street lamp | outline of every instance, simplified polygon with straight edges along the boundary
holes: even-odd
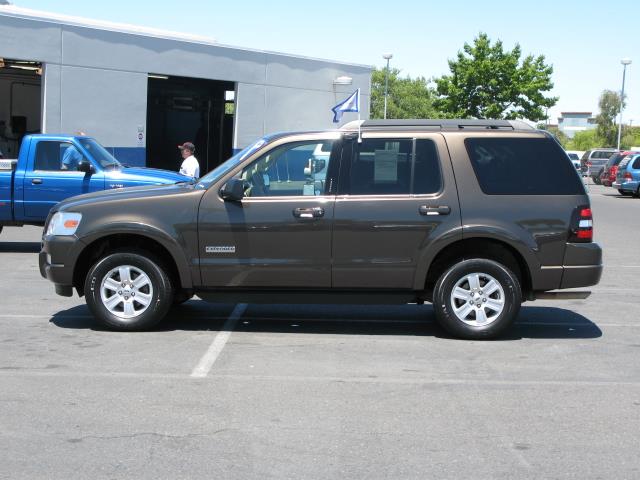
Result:
[[[388,118],[387,117],[387,106],[388,86],[389,64],[390,59],[394,56],[390,53],[386,53],[388,54],[383,54],[383,59],[386,59],[387,63],[385,73],[385,82],[384,105],[384,119]]]
[[[625,82],[626,70],[626,66],[632,63],[631,59],[627,58],[622,58],[621,63],[623,66],[623,75],[621,95],[620,115],[619,119],[619,123],[617,143],[617,149],[620,150],[621,131],[622,127],[622,114],[624,98],[624,90]]]

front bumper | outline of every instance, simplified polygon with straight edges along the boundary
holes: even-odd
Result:
[[[43,238],[41,250],[39,254],[39,267],[41,276],[47,279],[55,284],[57,294],[65,296],[71,296],[72,292],[74,267],[78,256],[82,249],[78,238],[74,236],[46,236]]]

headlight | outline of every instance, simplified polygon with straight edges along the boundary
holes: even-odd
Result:
[[[82,216],[80,213],[62,212],[56,212],[51,219],[47,228],[46,235],[67,236],[74,235],[80,223]]]

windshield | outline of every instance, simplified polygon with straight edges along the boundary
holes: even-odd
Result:
[[[239,152],[217,167],[206,175],[199,179],[197,186],[201,188],[207,188],[215,181],[238,165],[247,157],[268,143],[269,139],[268,137],[264,137],[255,142]]]
[[[79,138],[77,139],[84,149],[90,153],[94,160],[98,162],[103,169],[120,167],[121,165],[106,149],[92,138]]]

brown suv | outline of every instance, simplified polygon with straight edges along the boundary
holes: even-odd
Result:
[[[393,120],[354,122],[337,131],[276,134],[260,139],[194,183],[124,189],[78,196],[56,205],[46,223],[40,260],[41,274],[55,283],[58,294],[70,296],[74,287],[98,320],[112,329],[129,330],[151,327],[163,318],[172,304],[183,302],[195,294],[205,300],[220,302],[301,303],[434,303],[437,321],[453,335],[465,338],[494,338],[515,320],[522,301],[540,298],[584,298],[589,292],[553,292],[549,291],[597,284],[602,273],[601,248],[592,241],[593,229],[589,199],[574,167],[554,137],[516,121],[454,120]],[[555,172],[543,180],[527,173],[534,162],[540,171]]]

